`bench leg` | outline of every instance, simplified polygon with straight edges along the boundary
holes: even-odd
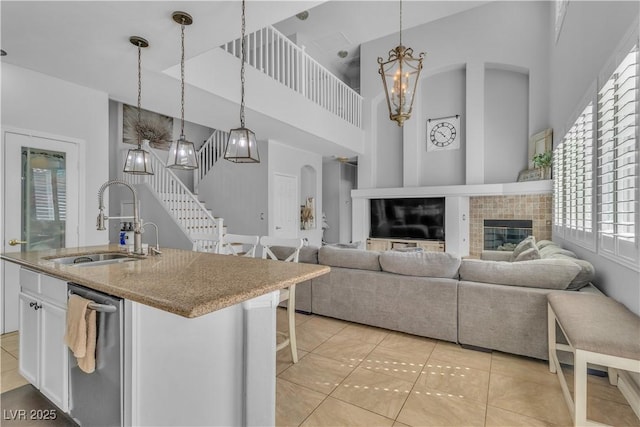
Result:
[[[556,319],[555,314],[552,309],[550,305],[548,305],[548,341],[549,363],[549,369],[551,373],[556,373],[556,367],[554,361],[556,354]]]
[[[587,425],[587,362],[586,357],[581,350],[576,349],[575,353],[574,364],[574,425],[579,426]]]
[[[608,370],[608,375],[609,381],[611,385],[617,385],[618,381],[618,376],[617,369],[609,367]]]

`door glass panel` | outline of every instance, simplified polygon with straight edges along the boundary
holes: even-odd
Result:
[[[22,187],[21,240],[26,241],[21,247],[22,251],[53,249],[65,247],[66,197],[66,168],[65,153],[26,147],[22,147]]]

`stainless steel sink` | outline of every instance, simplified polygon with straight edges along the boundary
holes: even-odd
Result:
[[[48,260],[58,264],[82,267],[87,267],[134,261],[138,260],[141,258],[130,256],[129,254],[119,253],[100,253],[96,254],[87,254],[56,258],[49,258]]]

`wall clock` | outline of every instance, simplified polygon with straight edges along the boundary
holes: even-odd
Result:
[[[434,151],[454,149],[460,149],[460,116],[458,115],[427,120],[427,133],[426,137],[427,147],[427,151]]]

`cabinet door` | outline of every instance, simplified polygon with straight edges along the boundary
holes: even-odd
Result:
[[[46,302],[42,302],[42,309],[40,310],[41,322],[41,349],[40,372],[40,391],[56,405],[61,409],[66,412],[68,408],[68,350],[64,342],[64,337],[66,329],[66,310]]]
[[[39,377],[39,365],[38,363],[40,334],[39,321],[39,310],[36,309],[40,304],[36,299],[24,293],[19,293],[19,372],[25,379],[36,387],[39,387],[38,379]]]

